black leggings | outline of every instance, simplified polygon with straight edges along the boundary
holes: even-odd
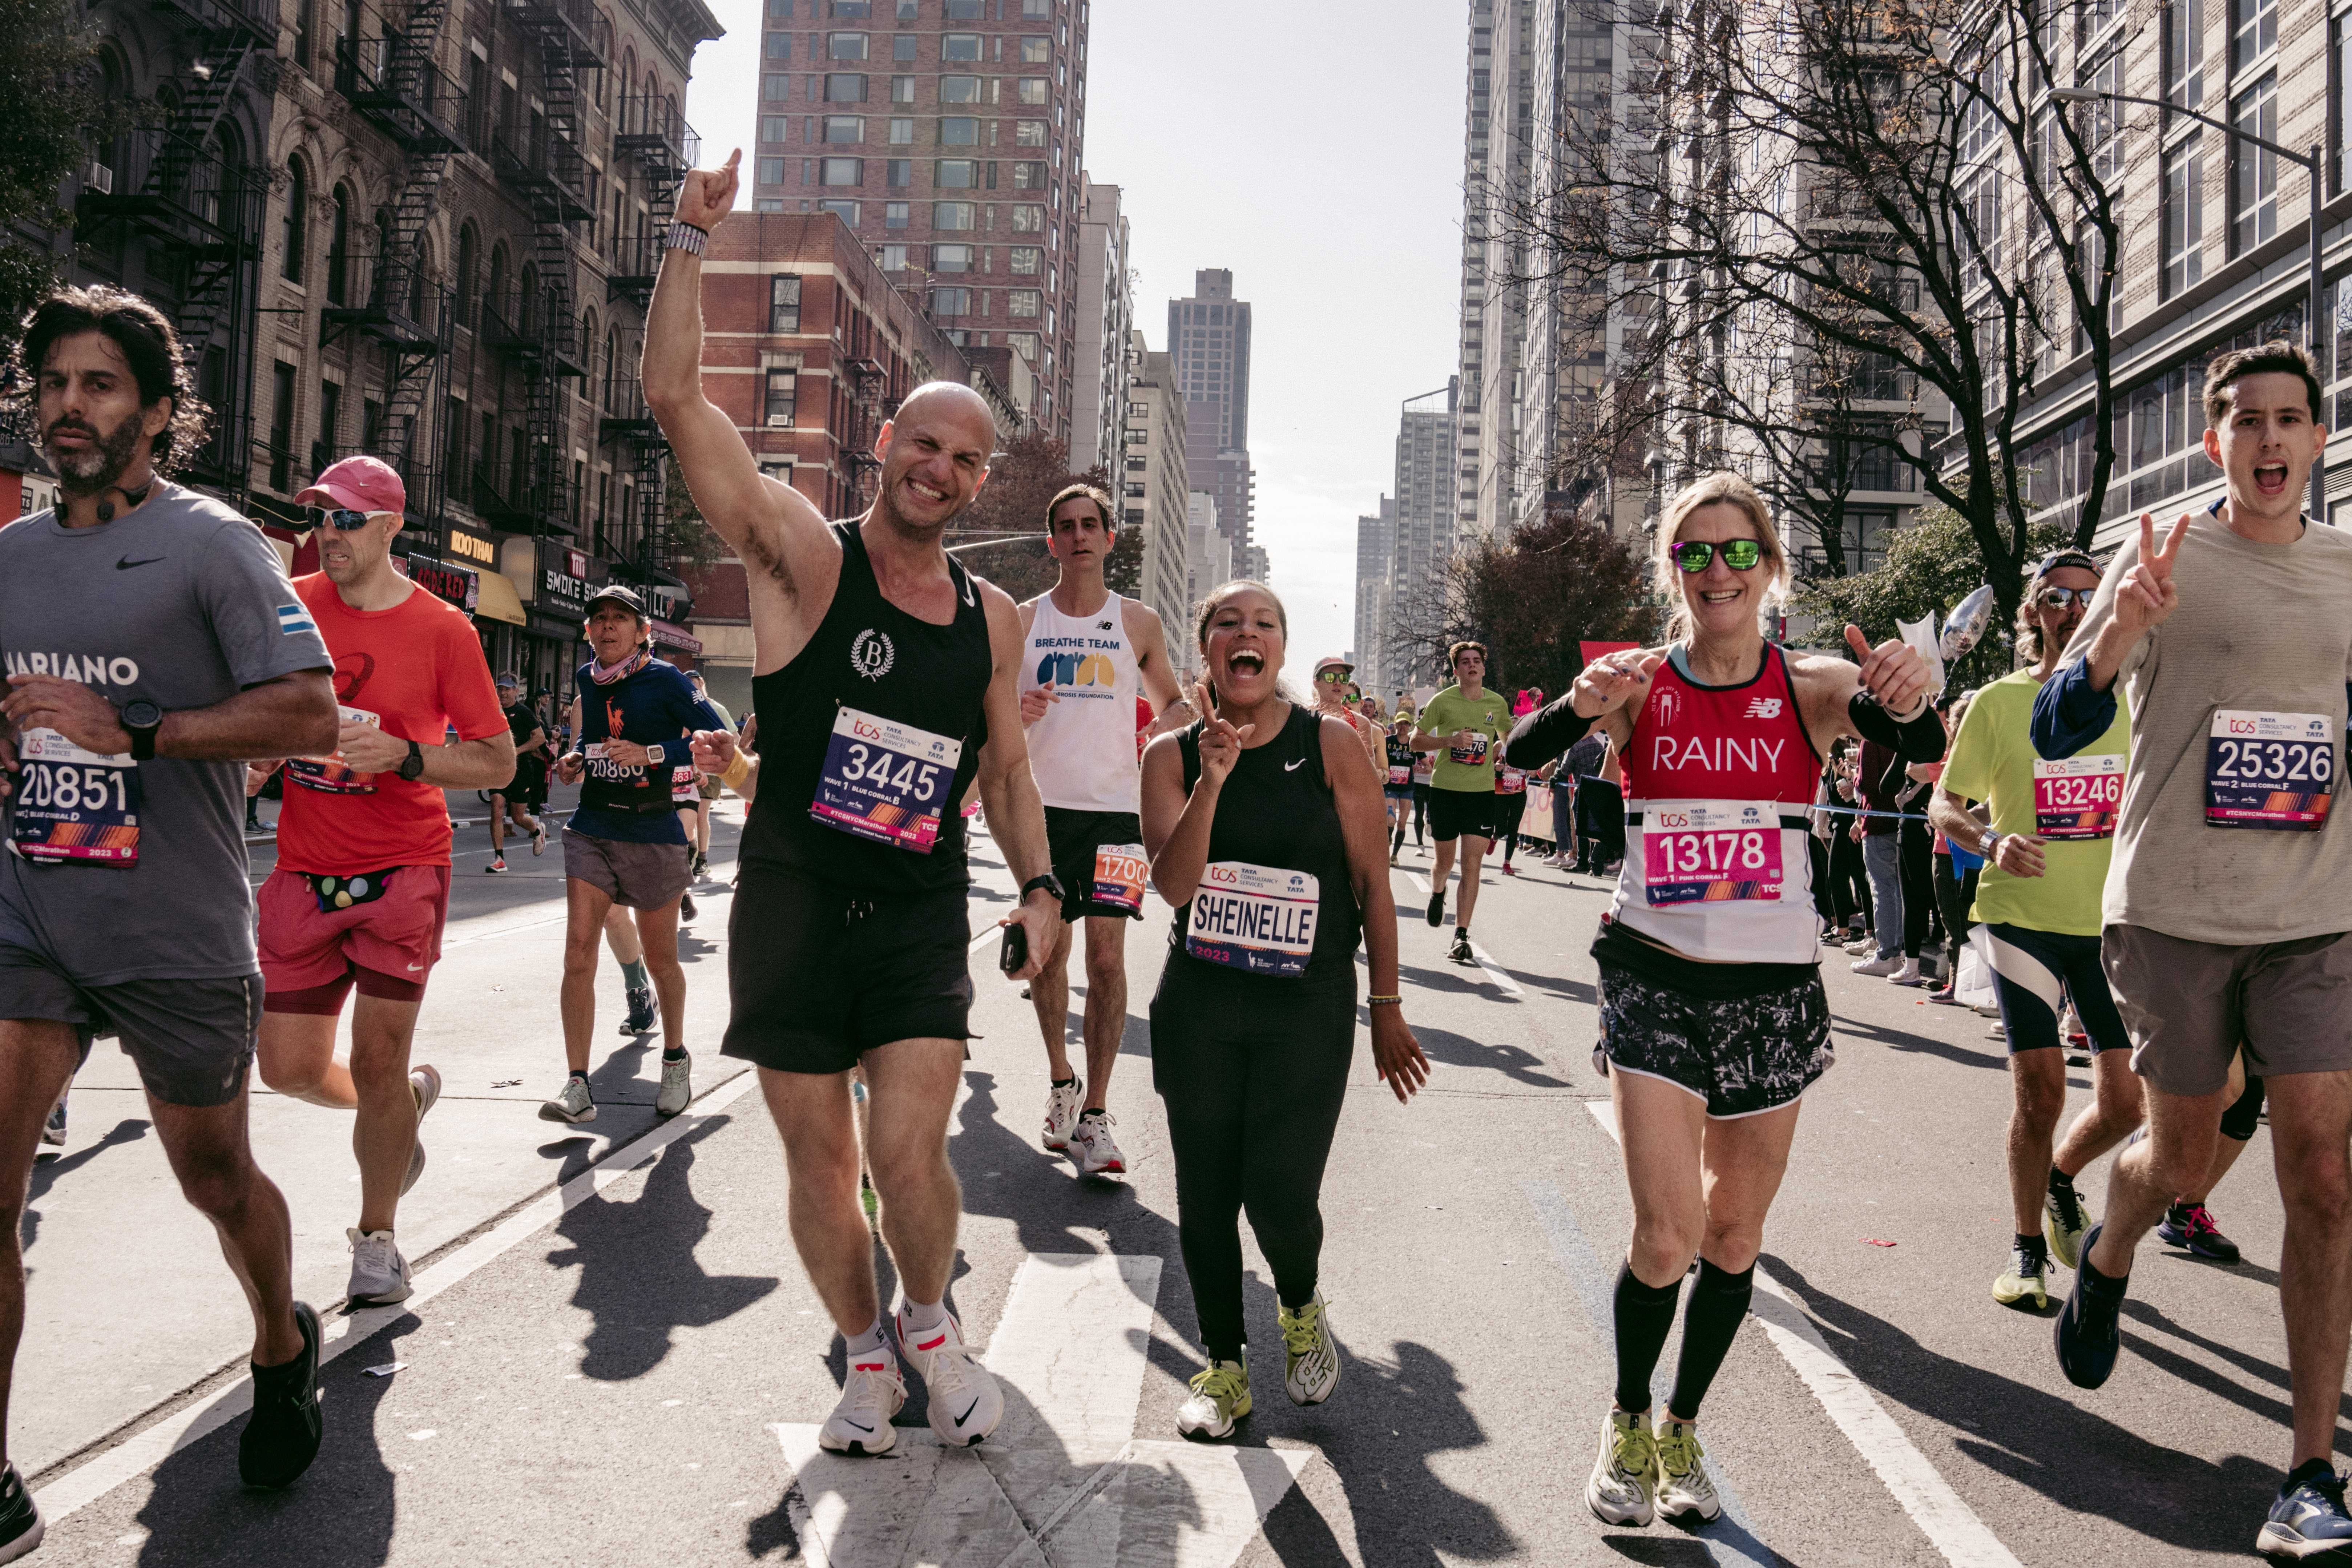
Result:
[[[1951,855],[1932,855],[1935,898],[1947,933],[1945,981],[1948,984],[1956,977],[1959,955],[1971,923],[1969,915],[1978,889],[1980,868],[1971,868],[1964,875],[1954,876],[1958,863]]]
[[[1833,817],[1834,826],[1830,848],[1830,879],[1837,923],[1845,929],[1874,929],[1873,901],[1862,846],[1847,836],[1853,818],[1841,814]]]
[[[1503,844],[1503,861],[1507,866],[1518,843],[1519,826],[1524,816],[1526,798],[1525,793],[1505,794],[1498,792],[1496,799],[1493,838],[1499,838]]]
[[[1904,952],[1907,958],[1917,959],[1928,939],[1935,901],[1932,869],[1932,834],[1927,824],[1906,820],[1898,824],[1898,868],[1904,904]]]
[[[1418,783],[1413,785],[1412,797],[1412,830],[1417,846],[1425,844],[1425,818],[1432,785]]]
[[[1330,981],[1201,974],[1199,961],[1171,954],[1150,1008],[1154,1086],[1164,1100],[1177,1181],[1181,1244],[1205,1350],[1215,1360],[1239,1360],[1245,1339],[1239,1215],[1245,1210],[1283,1305],[1296,1310],[1315,1296],[1323,1229],[1318,1190],[1344,1100],[1356,1029],[1356,977],[1352,963]]]

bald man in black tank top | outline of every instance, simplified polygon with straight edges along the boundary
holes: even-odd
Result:
[[[1028,768],[1016,680],[1022,637],[1014,602],[949,559],[940,536],[984,483],[997,435],[991,409],[968,385],[936,382],[915,388],[880,433],[877,498],[865,516],[832,524],[792,486],[762,475],[731,419],[701,394],[701,242],[733,204],[740,152],[722,169],[688,174],[650,311],[642,374],[646,394],[704,517],[746,565],[762,745],[730,935],[731,1018],[724,1051],[754,1061],[791,1172],[791,1226],[800,1258],[848,1345],[845,1395],[820,1436],[832,1450],[874,1455],[889,1449],[906,1388],[884,1330],[864,1213],[848,1075],[861,1065],[872,1095],[866,1157],[882,1203],[881,1228],[905,1289],[897,1338],[928,1384],[930,1426],[950,1445],[978,1442],[1001,1418],[1004,1401],[945,1308],[961,1198],[944,1141],[960,1076],[971,999],[961,795],[977,780],[992,833],[1024,889],[1013,915],[1030,953],[1013,978],[1030,978],[1058,929],[1063,892],[1051,875],[1041,802]],[[730,784],[751,769],[722,736]]]

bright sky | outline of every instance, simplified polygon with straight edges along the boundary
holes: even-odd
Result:
[[[1256,531],[1291,616],[1295,674],[1352,643],[1355,520],[1393,487],[1393,445],[1402,402],[1444,385],[1455,366],[1468,7],[1458,0],[1093,0],[1086,165],[1094,181],[1121,185],[1131,237],[1138,321],[1154,351],[1166,349],[1166,301],[1190,293],[1196,268],[1231,268],[1237,295],[1255,307],[1250,446],[1257,472]],[[759,0],[711,0],[730,36],[698,53],[688,112],[713,164],[752,132]]]

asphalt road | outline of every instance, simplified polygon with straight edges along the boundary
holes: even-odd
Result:
[[[1036,1141],[1047,1076],[1029,1005],[987,965],[1011,879],[982,839],[972,903],[981,1005],[951,1145],[968,1210],[952,1303],[1012,1389],[1007,1426],[977,1454],[932,1447],[918,1385],[897,1455],[849,1467],[810,1451],[842,1376],[842,1351],[791,1252],[780,1150],[755,1091],[719,1055],[732,820],[687,948],[697,1105],[657,1126],[656,1044],[618,1037],[619,977],[603,973],[599,1121],[572,1132],[534,1117],[559,1082],[560,854],[483,878],[484,830],[463,831],[448,951],[424,1008],[417,1051],[448,1083],[426,1129],[432,1163],[401,1214],[419,1297],[337,1323],[323,1376],[328,1441],[310,1475],[286,1495],[244,1493],[234,1478],[247,1318],[204,1226],[177,1198],[126,1060],[103,1045],[74,1091],[72,1146],[37,1173],[26,1232],[32,1282],[11,1439],[54,1521],[37,1563],[2170,1563],[2247,1555],[2287,1449],[2284,1346],[2274,1299],[2280,1218],[2263,1132],[2213,1205],[2248,1259],[2228,1269],[2146,1249],[2126,1312],[2126,1359],[2105,1390],[2077,1394],[2055,1372],[2048,1321],[1996,1307],[1987,1287],[2006,1258],[2004,1051],[1979,1016],[1830,965],[1839,1063],[1810,1097],[1762,1261],[1769,1278],[1704,1412],[1703,1435],[1733,1514],[1707,1531],[1603,1529],[1580,1501],[1612,1380],[1607,1303],[1630,1215],[1592,1048],[1597,881],[1536,868],[1483,890],[1479,967],[1455,967],[1420,915],[1427,863],[1408,847],[1398,873],[1408,1015],[1436,1068],[1426,1093],[1402,1108],[1360,1063],[1325,1186],[1324,1284],[1347,1363],[1334,1399],[1305,1411],[1283,1398],[1269,1277],[1251,1249],[1257,1405],[1234,1449],[1174,1443],[1172,1415],[1201,1362],[1144,1017],[1168,924],[1159,910],[1130,934],[1126,1051],[1111,1097],[1129,1178],[1085,1184]],[[341,1298],[358,1193],[342,1117],[257,1094],[253,1138],[295,1211],[299,1290],[323,1308]]]

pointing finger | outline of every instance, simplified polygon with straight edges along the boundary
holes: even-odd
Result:
[[[742,154],[740,147],[731,150],[730,156],[722,166],[722,172],[732,174],[738,171]]]

